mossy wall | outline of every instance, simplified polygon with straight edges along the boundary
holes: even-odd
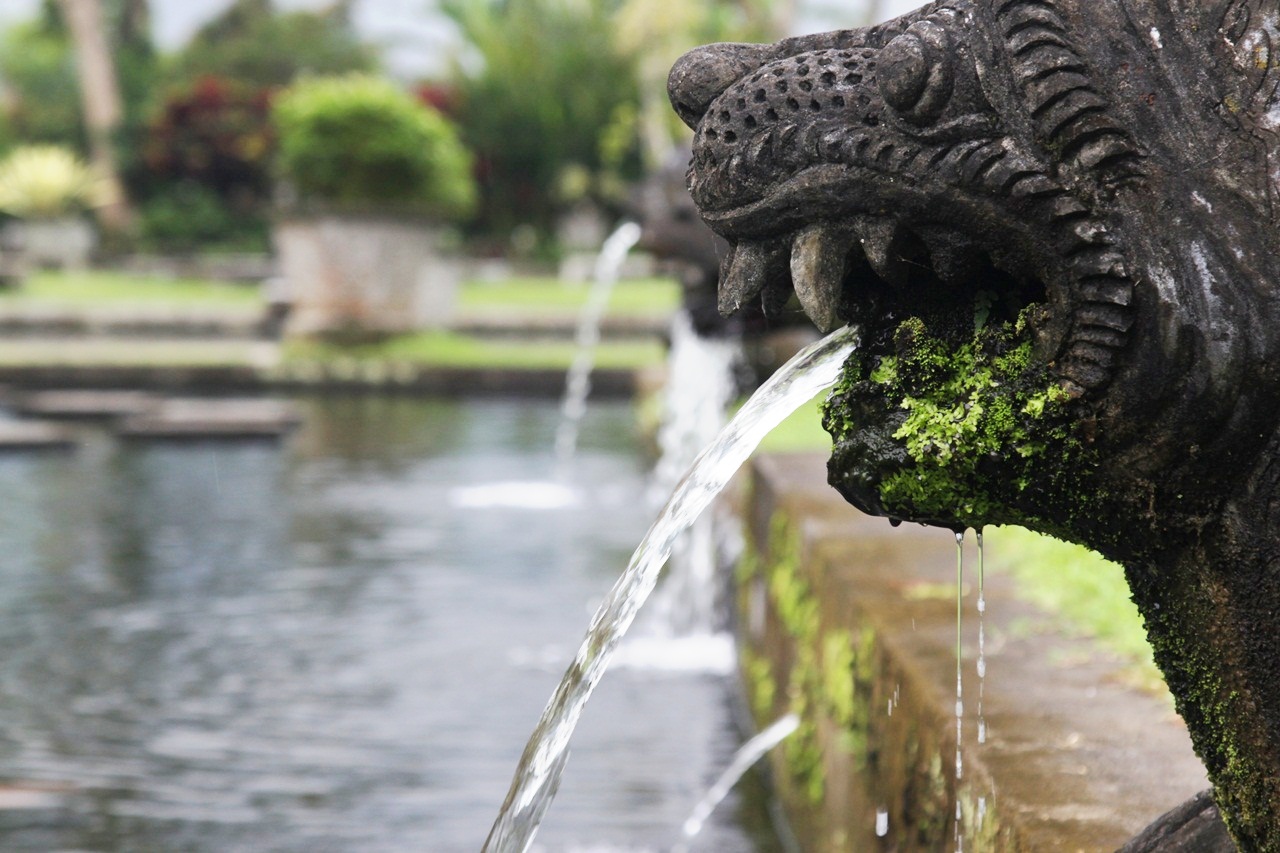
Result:
[[[875,617],[852,601],[840,572],[801,536],[802,517],[777,509],[765,520],[758,512],[748,536],[749,548],[737,571],[741,674],[750,709],[761,728],[791,711],[800,716],[800,728],[771,754],[773,776],[794,832],[807,853],[858,851],[933,851],[956,848],[957,810],[965,849],[989,851],[1021,850],[1014,829],[1003,825],[990,792],[991,782],[975,771],[956,781],[955,721],[936,711],[940,705],[920,678],[899,668],[885,648]],[[877,836],[878,811],[888,812],[887,833]]]

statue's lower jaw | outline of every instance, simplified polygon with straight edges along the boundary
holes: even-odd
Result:
[[[983,324],[969,341],[954,345],[932,335],[921,320],[914,317],[901,323],[892,336],[894,351],[881,354],[857,353],[847,361],[842,378],[826,403],[823,422],[835,442],[828,479],[851,503],[873,514],[955,528],[1021,523],[1066,534],[1072,520],[1081,514],[1080,500],[1066,495],[1068,482],[1083,490],[1090,488],[1091,448],[1078,436],[1073,414],[1076,406],[1046,368],[1034,361],[1029,330],[1020,322]]]

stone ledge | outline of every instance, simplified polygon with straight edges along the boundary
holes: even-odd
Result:
[[[1009,579],[995,574],[987,578],[985,715],[989,741],[977,744],[977,619],[972,588],[965,602],[963,777],[957,784],[955,769],[955,545],[951,533],[911,526],[897,529],[856,512],[825,484],[825,460],[819,455],[768,455],[757,458],[746,516],[756,559],[740,573],[739,619],[745,687],[759,724],[801,705],[808,724],[772,755],[773,770],[793,828],[807,851],[953,849],[958,800],[966,850],[1113,851],[1164,812],[1209,786],[1184,728],[1165,700],[1126,686],[1121,666],[1089,641],[1025,627],[1048,625],[1046,615],[1019,599]],[[876,837],[877,810],[888,811],[888,833]],[[967,586],[975,580],[970,536]]]

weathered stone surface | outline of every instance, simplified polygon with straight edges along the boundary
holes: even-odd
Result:
[[[739,573],[739,628],[745,692],[761,725],[801,708],[807,724],[772,753],[775,779],[788,802],[793,827],[810,853],[880,850],[913,851],[1113,851],[1167,807],[1205,787],[1205,776],[1184,729],[1163,698],[1132,686],[1122,664],[1090,641],[1061,634],[1046,614],[1022,600],[1011,578],[987,565],[984,624],[986,677],[980,689],[977,679],[976,579],[971,558],[965,572],[963,774],[956,779],[956,633],[955,542],[948,532],[908,525],[894,531],[884,521],[859,514],[822,484],[823,460],[818,454],[772,454],[755,459],[746,509],[753,553]],[[999,531],[989,531],[986,556],[997,563],[1017,556],[1001,552]],[[962,842],[955,841],[956,802],[960,802]],[[986,743],[978,743],[979,707],[986,727]],[[877,811],[884,813],[884,836],[875,836]]]
[[[829,478],[847,499],[872,513],[954,527],[1011,521],[1089,545],[1124,565],[1156,654],[1210,777],[1222,814],[1242,850],[1280,850],[1280,494],[1280,306],[1273,284],[1280,279],[1280,64],[1273,55],[1280,15],[1274,0],[943,0],[881,26],[789,39],[773,45],[701,47],[676,64],[669,83],[675,109],[696,132],[689,187],[705,221],[742,255],[786,259],[799,235],[816,225],[853,228],[860,239],[846,256],[836,315],[864,326],[864,349],[851,358],[826,413],[836,443]],[[763,290],[790,286],[790,265],[768,263]]]
[[[285,333],[297,336],[373,336],[446,326],[452,317],[460,274],[457,266],[438,252],[438,235],[426,223],[373,217],[333,216],[281,221],[276,227],[274,237],[291,308],[285,324]]]

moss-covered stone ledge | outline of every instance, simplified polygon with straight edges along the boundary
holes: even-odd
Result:
[[[964,659],[963,778],[956,779],[954,541],[948,532],[906,525],[898,529],[853,511],[827,484],[821,455],[781,454],[758,457],[744,510],[750,547],[738,570],[738,626],[744,694],[760,726],[791,710],[801,715],[801,728],[772,753],[773,775],[793,831],[808,852],[954,849],[957,807],[966,850],[1114,850],[1168,808],[1207,786],[1183,726],[1164,701],[1126,685],[1121,665],[1084,641],[1041,630],[1045,615],[1019,599],[1005,577],[987,577],[986,670],[982,701],[989,738],[978,745],[977,618],[973,602],[976,566],[968,564]],[[877,836],[877,812],[888,814],[886,834]]]

